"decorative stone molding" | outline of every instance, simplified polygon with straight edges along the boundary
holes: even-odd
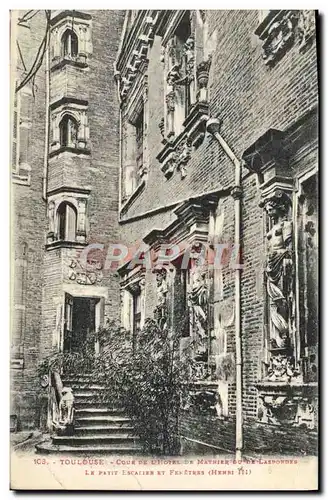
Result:
[[[117,69],[116,77],[119,84],[119,93],[122,101],[124,101],[133,85],[140,67],[143,63],[147,64],[148,51],[154,39],[155,27],[158,14],[151,15],[147,15],[141,19],[141,24],[136,25],[135,30],[134,44],[132,50],[129,51],[127,61],[123,52],[119,55],[119,59],[116,63]],[[123,69],[120,71],[121,65]]]
[[[208,89],[209,73],[211,65],[211,55],[207,60],[200,62],[197,66],[196,74],[197,76],[197,89],[198,87],[197,96],[199,102],[208,102]]]
[[[310,44],[315,36],[315,11],[285,10],[271,10],[262,21],[254,33],[263,41],[262,48],[263,52],[262,56],[265,63],[270,67],[277,63],[294,44],[298,43],[300,52],[304,52]]]
[[[198,262],[198,256],[193,261],[192,268],[190,272],[190,287],[188,291],[188,300],[191,316],[193,340],[195,345],[194,350],[194,358],[197,363],[205,363],[204,371],[207,371],[208,365],[207,367],[209,353],[208,308],[209,283],[208,280],[208,268]]]
[[[165,329],[168,327],[169,311],[168,299],[169,285],[169,278],[168,274],[170,272],[165,268],[155,269],[156,279],[156,287],[157,301],[157,305],[154,312],[156,320],[158,324],[161,329]]]
[[[91,32],[92,24],[91,15],[83,12],[66,10],[60,13],[51,19],[51,48],[52,70],[56,69],[59,63],[75,64],[80,67],[87,67],[88,59],[92,53],[92,45]],[[78,43],[78,52],[76,56],[73,56],[69,54],[63,55],[62,46],[62,38],[66,30],[73,31],[77,37]]]
[[[300,13],[298,28],[299,39],[300,43],[299,48],[300,52],[305,52],[312,42],[315,37],[316,33],[316,28],[315,11],[307,10],[301,10]]]
[[[258,418],[260,422],[279,426],[284,425],[296,427],[302,426],[311,430],[317,427],[318,413],[316,390],[313,386],[294,386],[288,389],[285,385],[278,387],[261,385],[259,388],[258,405]]]
[[[182,179],[187,175],[187,165],[192,156],[192,152],[200,146],[205,138],[206,128],[206,121],[208,110],[208,105],[204,103],[197,103],[193,108],[191,112],[183,124],[183,132],[175,140],[174,135],[170,136],[166,139],[163,137],[162,143],[165,145],[157,157],[158,160],[162,165],[161,169],[167,179],[169,179],[173,175],[175,171],[179,171]],[[160,124],[162,128],[163,129],[162,121]]]
[[[76,149],[82,151],[89,152],[88,146],[89,136],[88,117],[87,115],[88,101],[72,98],[63,98],[51,104],[50,109],[51,131],[50,153],[52,154],[57,151],[63,149],[63,147],[72,150]],[[68,144],[64,147],[60,142],[60,125],[62,120],[66,115],[74,119],[77,125],[77,139],[75,144]]]
[[[288,156],[284,143],[284,135],[281,131],[271,129],[261,137],[244,153],[243,158],[247,167],[258,174],[260,182],[261,198],[260,207],[265,209],[267,215],[266,222],[267,227],[266,240],[266,261],[264,274],[266,286],[266,311],[268,335],[267,344],[268,358],[265,362],[265,370],[262,375],[264,380],[276,383],[288,383],[300,381],[302,376],[300,367],[295,357],[296,341],[296,320],[295,316],[296,300],[295,279],[296,273],[295,254],[293,246],[293,239],[292,203],[291,196],[294,184],[292,172],[288,162]]]
[[[196,11],[189,11],[190,35],[184,43],[176,34],[180,23],[184,17],[184,22],[189,23],[184,11],[178,15],[173,13],[168,15],[162,41],[162,59],[164,63],[165,103],[165,110],[163,123],[161,122],[162,143],[164,147],[157,157],[162,164],[162,170],[166,178],[170,178],[176,170],[181,172],[181,178],[185,177],[187,173],[186,166],[192,154],[192,150],[198,148],[205,136],[205,130],[203,117],[208,111],[208,90],[209,72],[211,64],[211,54],[205,55],[205,48],[200,46],[204,43],[205,26],[204,22],[196,22]],[[204,60],[199,59],[200,53]]]

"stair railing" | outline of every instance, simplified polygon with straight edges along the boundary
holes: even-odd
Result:
[[[49,380],[48,411],[48,428],[50,432],[61,435],[70,434],[74,431],[74,397],[72,389],[69,387],[64,387],[59,371],[55,370],[51,370],[49,373]]]

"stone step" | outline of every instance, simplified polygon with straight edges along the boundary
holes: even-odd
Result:
[[[133,427],[129,426],[129,424],[127,421],[126,425],[119,424],[115,425],[93,425],[85,426],[87,425],[79,426],[75,426],[74,431],[74,435],[78,436],[79,435],[99,434],[103,434],[127,432],[133,432]]]
[[[83,407],[86,409],[92,409],[92,408],[96,409],[96,408],[100,410],[101,409],[105,410],[113,414],[122,414],[125,412],[121,409],[119,408],[112,408],[108,406],[108,403],[93,399],[87,400],[89,399],[79,399],[74,401],[74,407],[78,409],[82,409]]]
[[[74,397],[76,399],[96,398],[99,399],[99,397],[101,397],[102,391],[90,390],[84,389],[80,389],[73,391]]]
[[[130,442],[134,443],[138,441],[139,438],[135,437],[130,433],[124,433],[120,434],[95,434],[83,435],[61,436],[53,436],[52,439],[54,445],[62,444],[74,446],[78,446],[86,444],[114,444],[119,447],[128,445]]]
[[[84,398],[79,399],[75,400],[74,403],[74,407],[80,410],[83,406],[87,409],[93,409],[91,408],[105,410],[113,414],[124,414],[124,410],[121,408],[114,408],[109,406],[107,402],[103,402],[95,399],[94,398],[89,400],[87,398],[83,399]]]
[[[84,390],[89,391],[89,390],[97,392],[102,391],[105,389],[103,385],[91,383],[87,382],[65,381],[67,380],[61,382],[64,384],[62,385],[71,387],[74,390]]]
[[[87,426],[89,427],[109,424],[112,425],[122,425],[126,424],[127,426],[131,422],[128,417],[111,415],[83,416],[79,416],[79,412],[75,416],[75,426]]]
[[[131,455],[142,454],[142,449],[140,445],[135,443],[129,443],[129,445],[122,446],[118,446],[115,444],[96,444],[90,445],[84,444],[80,444],[76,446],[60,444],[61,445],[55,445],[50,441],[36,445],[36,449],[37,453],[50,454],[50,453],[73,454],[77,454],[85,456],[89,456],[93,458],[98,454],[119,455]]]
[[[75,418],[79,418],[83,416],[90,416],[94,417],[99,416],[114,416],[119,417],[123,415],[124,415],[122,411],[119,411],[105,407],[100,407],[100,408],[93,406],[85,408],[81,408],[77,407],[75,410]]]

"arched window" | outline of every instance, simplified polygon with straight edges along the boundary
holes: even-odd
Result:
[[[59,240],[70,241],[75,241],[76,237],[76,230],[77,212],[74,206],[70,203],[66,202],[62,202],[59,206],[57,210],[57,218],[58,238]]]
[[[59,126],[60,130],[60,142],[61,146],[65,146],[76,147],[77,139],[78,125],[76,121],[73,117],[69,115],[65,115],[62,119]]]
[[[63,57],[67,56],[72,57],[76,57],[78,54],[78,38],[74,31],[69,29],[67,29],[64,33],[61,40],[62,54]]]

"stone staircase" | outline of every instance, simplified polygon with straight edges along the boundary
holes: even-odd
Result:
[[[38,445],[36,448],[39,453],[62,453],[69,454],[73,453],[94,455],[100,453],[133,455],[141,453],[142,449],[138,437],[134,436],[133,429],[129,418],[125,416],[123,410],[110,408],[99,398],[100,394],[103,389],[101,385],[93,384],[88,377],[81,375],[78,380],[63,379],[64,386],[71,387],[75,398],[74,431],[73,435],[53,435],[49,440]]]

